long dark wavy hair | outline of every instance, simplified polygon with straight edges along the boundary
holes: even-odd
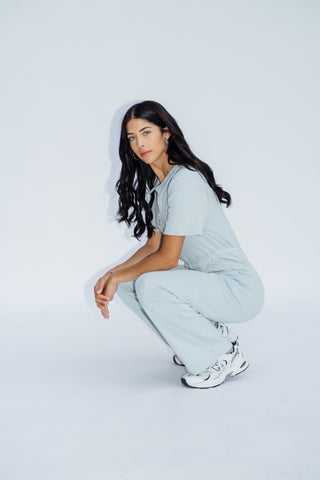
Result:
[[[197,170],[203,174],[210,186],[216,194],[220,202],[229,207],[232,203],[230,194],[223,190],[221,186],[216,184],[213,172],[210,166],[195,156],[188,145],[181,130],[176,121],[161,104],[155,101],[147,100],[130,107],[124,115],[121,126],[119,153],[122,164],[120,177],[116,184],[116,190],[119,195],[119,208],[117,214],[118,222],[125,221],[128,226],[135,222],[134,237],[139,239],[147,228],[148,239],[152,236],[153,228],[151,221],[153,217],[151,208],[154,200],[154,190],[149,196],[149,191],[152,189],[156,176],[151,167],[136,156],[131,148],[126,133],[126,127],[129,120],[134,119],[144,119],[158,126],[163,131],[166,126],[170,133],[167,150],[169,164],[176,164],[183,165],[190,170]]]

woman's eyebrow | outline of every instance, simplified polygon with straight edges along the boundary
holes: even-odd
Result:
[[[147,128],[152,128],[150,127],[146,126],[148,127],[144,127],[139,130],[139,132]],[[127,133],[127,135],[129,135],[133,134],[132,131],[131,133]]]

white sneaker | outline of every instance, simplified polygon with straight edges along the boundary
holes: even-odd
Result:
[[[226,339],[228,341],[232,343],[237,342],[238,342],[238,337],[226,324],[218,322],[214,322],[214,325],[221,333]],[[177,365],[181,366],[185,366],[183,362],[179,359],[179,357],[175,354],[173,357],[173,362]]]
[[[216,362],[201,373],[195,375],[186,373],[181,376],[181,381],[184,385],[195,388],[210,388],[215,387],[223,383],[228,376],[233,377],[245,371],[249,366],[248,362],[245,360],[243,355],[239,348],[237,342],[233,344],[232,350],[221,356]]]

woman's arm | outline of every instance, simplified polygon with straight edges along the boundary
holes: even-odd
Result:
[[[161,243],[161,238],[162,234],[158,231],[154,231],[152,236],[147,241],[145,245],[139,249],[128,259],[124,262],[112,268],[108,271],[100,278],[98,280],[94,287],[95,298],[98,307],[101,308],[102,303],[101,300],[104,295],[100,295],[103,291],[106,285],[112,274],[113,274],[136,264],[158,251],[160,247]]]
[[[152,237],[148,239],[145,245],[139,249],[128,259],[124,262],[110,269],[105,275],[111,272],[113,273],[127,268],[138,263],[142,260],[153,254],[159,250],[161,242],[161,231],[154,231]]]
[[[120,268],[108,272],[99,280],[94,288],[97,306],[99,307],[104,318],[109,318],[108,302],[112,300],[117,289],[118,284],[134,280],[144,273],[154,271],[167,270],[177,266],[185,237],[184,236],[162,235],[160,247],[158,250],[153,249],[153,252],[138,262],[129,266],[125,267],[123,266],[134,258],[137,260],[138,256],[133,255],[128,261],[118,266]],[[150,250],[141,248],[137,253],[141,250],[140,256]]]
[[[164,235],[162,241],[160,249],[143,259],[133,265],[129,265],[125,268],[116,271],[112,271],[112,274],[110,278],[110,282],[117,284],[137,279],[143,273],[154,271],[166,270],[177,267],[185,236]]]

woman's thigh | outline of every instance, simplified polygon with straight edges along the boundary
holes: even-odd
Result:
[[[135,286],[138,297],[143,298],[144,302],[152,301],[166,308],[162,300],[172,298],[169,294],[173,295],[181,302],[189,304],[198,312],[210,320],[229,323],[236,323],[250,320],[256,316],[262,308],[264,297],[264,292],[259,283],[255,284],[255,277],[245,277],[245,281],[237,282],[234,278],[230,278],[225,274],[211,273],[188,269],[181,264],[172,269],[145,273],[139,276],[135,282]]]

